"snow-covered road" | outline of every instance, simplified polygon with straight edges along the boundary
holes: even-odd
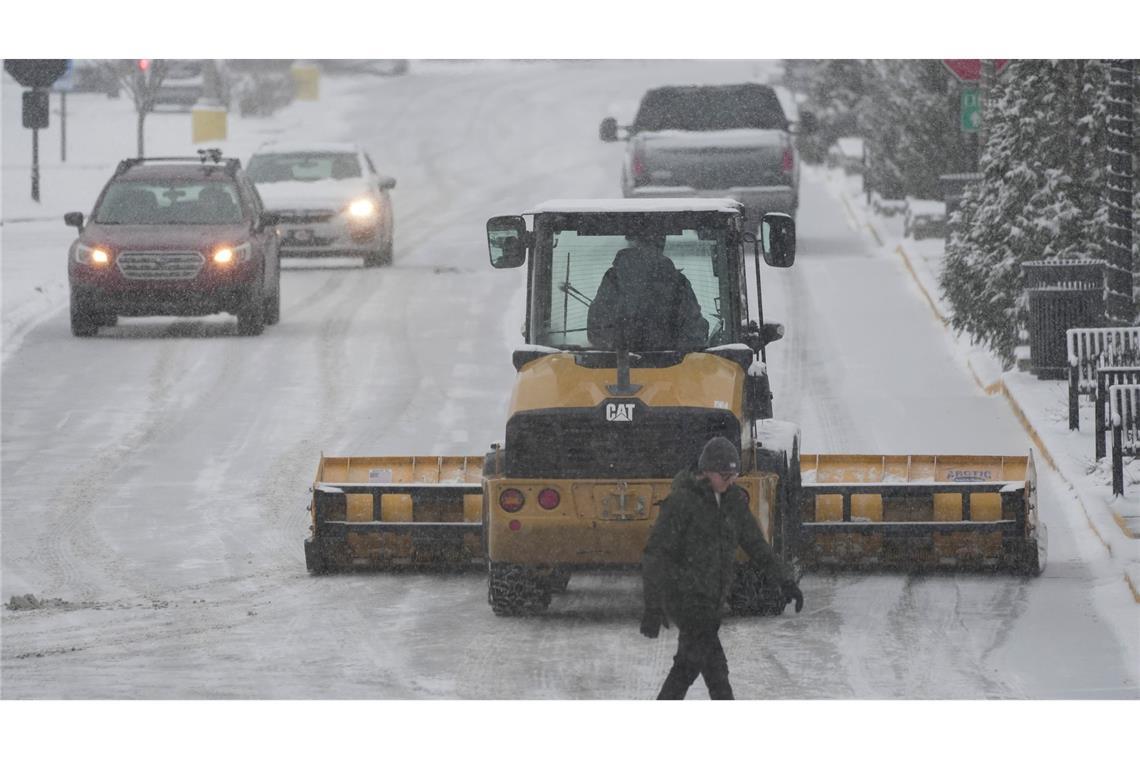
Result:
[[[502,620],[490,613],[482,574],[405,573],[310,577],[303,566],[308,490],[320,454],[479,454],[501,437],[522,313],[522,274],[490,269],[483,240],[484,221],[554,197],[617,196],[621,146],[598,141],[597,123],[614,109],[623,116],[647,86],[685,81],[734,81],[764,75],[771,67],[749,61],[422,65],[403,78],[340,81],[333,117],[279,121],[290,138],[360,140],[382,170],[396,177],[396,266],[365,271],[356,260],[284,263],[282,321],[257,338],[238,338],[232,318],[127,320],[87,341],[70,336],[65,310],[30,325],[4,361],[2,380],[2,597],[31,594],[47,602],[37,610],[2,610],[3,698],[638,698],[653,696],[673,656],[675,631],[651,642],[637,635],[641,582],[633,575],[582,575],[539,618]],[[1119,605],[1120,579],[1099,562],[1104,551],[1053,474],[1040,465],[1042,516],[1050,527],[1049,568],[1037,579],[981,575],[809,575],[803,614],[726,621],[723,637],[738,698],[1103,698],[1140,696],[1138,665],[1122,635],[1138,630],[1136,606]],[[786,338],[769,348],[777,416],[800,422],[809,452],[1025,454],[1031,445],[1004,400],[980,391],[895,256],[871,243],[827,189],[825,173],[804,170],[796,268],[766,272],[765,317],[786,324]],[[62,258],[73,231],[54,221],[3,225],[4,277],[27,255]],[[22,322],[5,304],[5,327]]]

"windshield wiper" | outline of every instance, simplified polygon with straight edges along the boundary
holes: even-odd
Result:
[[[582,304],[588,307],[592,304],[592,299],[591,299],[568,282],[563,282],[558,285],[559,291],[570,296]]]

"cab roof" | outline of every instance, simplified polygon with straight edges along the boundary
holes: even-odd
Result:
[[[705,212],[743,213],[743,206],[740,202],[730,198],[631,198],[627,199],[560,199],[550,200],[539,204],[523,214],[564,213],[634,213]]]

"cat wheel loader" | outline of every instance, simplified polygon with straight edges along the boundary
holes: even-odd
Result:
[[[773,268],[794,265],[796,224],[787,214],[766,213],[756,236],[745,230],[743,208],[733,199],[550,200],[524,215],[494,217],[486,223],[490,260],[495,268],[527,267],[526,344],[512,353],[516,374],[503,441],[481,456],[420,458],[322,457],[313,488],[312,535],[305,541],[307,566],[314,573],[363,567],[485,566],[490,606],[500,616],[542,611],[578,570],[638,568],[651,525],[677,471],[694,464],[705,441],[720,434],[739,445],[742,465],[739,483],[775,552],[796,568],[973,568],[1038,574],[1045,563],[1045,525],[1038,520],[1033,456],[821,455],[801,452],[799,426],[774,418],[765,347],[783,336],[783,325],[763,321],[760,257]],[[661,350],[620,337],[615,345],[594,344],[588,322],[591,304],[617,253],[645,237],[664,241],[662,252],[689,281],[708,329],[705,341]],[[774,582],[757,574],[741,552],[728,603],[737,614],[779,614],[784,605]],[[751,306],[746,258],[750,252],[756,264]]]

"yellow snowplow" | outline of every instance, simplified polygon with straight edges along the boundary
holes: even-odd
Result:
[[[554,200],[534,208],[530,228],[523,216],[494,217],[487,224],[491,264],[497,268],[527,267],[526,343],[512,354],[516,372],[503,442],[480,457],[323,457],[312,489],[312,536],[306,540],[306,563],[313,572],[368,567],[484,565],[488,573],[488,599],[496,615],[539,612],[578,570],[636,568],[674,473],[695,464],[704,442],[719,434],[738,444],[742,463],[739,483],[774,551],[796,567],[933,569],[938,568],[1004,569],[1036,575],[1044,565],[1045,530],[1036,510],[1036,477],[1031,456],[801,455],[799,428],[795,423],[774,419],[764,349],[783,335],[782,325],[764,322],[760,286],[760,253],[769,266],[791,267],[795,253],[795,222],[784,213],[763,216],[758,237],[745,230],[742,207],[731,199]],[[615,345],[596,344],[588,313],[616,254],[632,240],[664,240],[663,252],[690,283],[708,332],[703,344],[663,349],[631,345],[624,332]],[[783,607],[779,586],[750,567],[741,553],[728,601],[737,614],[779,614]],[[755,257],[755,321],[751,320],[745,261],[749,248]]]
[[[1032,455],[1015,457],[985,456],[913,456],[803,455],[800,464],[803,481],[800,503],[800,546],[797,555],[804,564],[848,568],[900,567],[907,569],[947,567],[951,568],[1004,569],[1035,576],[1045,565],[1045,526],[1037,519],[1036,476]]]
[[[359,568],[391,568],[405,566],[458,567],[483,564],[481,526],[483,457],[322,457],[312,489],[312,536],[305,541],[306,565],[311,572],[318,573]]]

